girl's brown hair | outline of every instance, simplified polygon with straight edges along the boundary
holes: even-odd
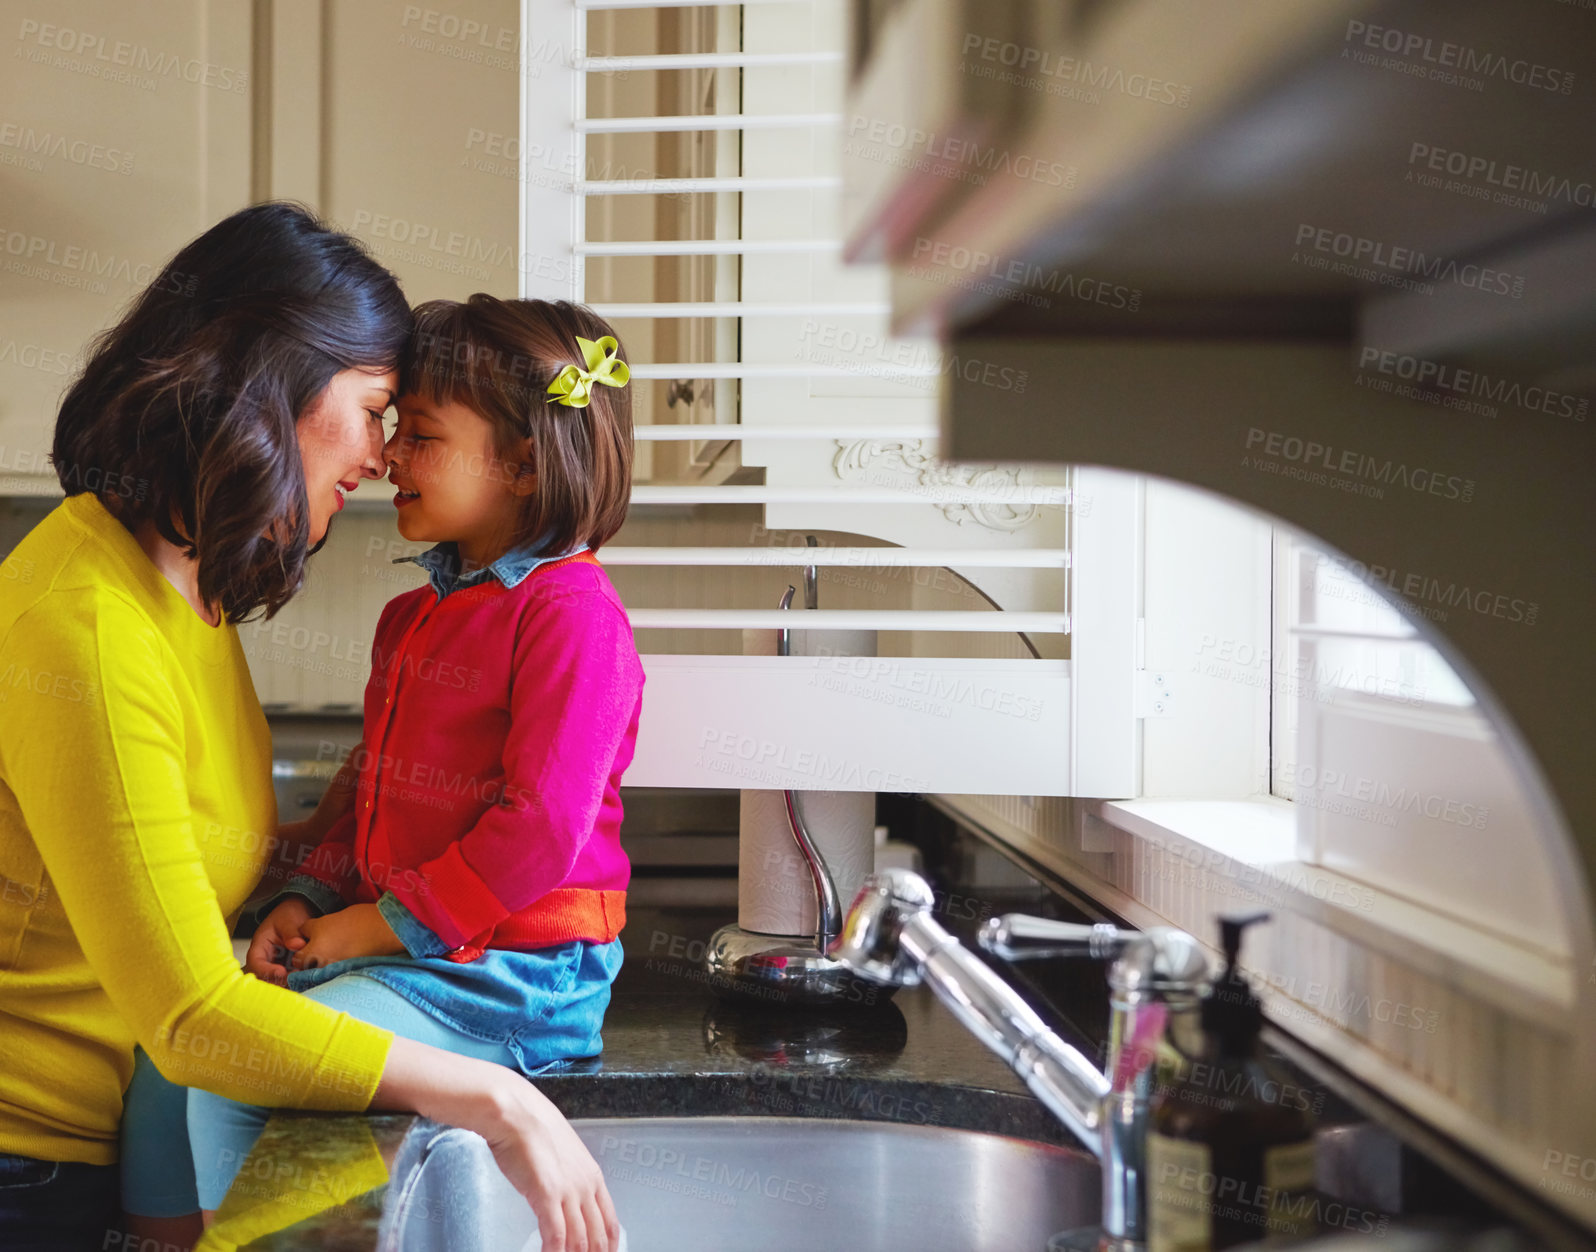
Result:
[[[596,552],[625,522],[630,497],[633,443],[630,387],[595,386],[587,407],[565,407],[546,389],[567,365],[585,366],[577,337],[595,341],[616,332],[587,307],[563,301],[505,300],[478,292],[463,303],[439,299],[415,307],[416,329],[401,366],[401,390],[435,403],[460,403],[491,422],[498,454],[509,459],[512,442],[519,437],[530,439],[538,488],[528,497],[515,541],[518,546],[538,539],[544,552],[558,555],[584,544]]]
[[[395,279],[351,237],[331,228],[301,206],[273,201],[246,208],[221,221],[177,253],[117,324],[96,340],[84,370],[65,395],[55,427],[51,460],[67,496],[92,491],[130,530],[147,521],[197,564],[198,591],[234,624],[263,608],[269,618],[300,588],[309,544],[308,505],[296,426],[338,372],[350,368],[392,370],[411,330],[409,307]]]

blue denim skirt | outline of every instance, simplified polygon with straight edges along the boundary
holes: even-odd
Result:
[[[356,958],[288,975],[289,989],[303,992],[355,971],[384,985],[458,1034],[509,1049],[522,1073],[532,1078],[556,1061],[599,1055],[602,1049],[602,1021],[610,999],[610,989],[623,961],[621,940],[602,943],[578,940],[528,952],[490,950],[471,962],[458,963],[439,957],[416,958],[406,955]]]

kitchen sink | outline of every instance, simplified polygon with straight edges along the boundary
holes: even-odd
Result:
[[[1100,1171],[1088,1154],[984,1133],[896,1123],[757,1117],[672,1118],[576,1119],[572,1123],[604,1170],[631,1252],[707,1252],[813,1252],[833,1248],[927,1252],[1043,1252],[1052,1234],[1097,1222]],[[398,1153],[383,1205],[379,1248],[408,1251],[539,1248],[531,1209],[500,1175],[481,1138],[423,1121],[412,1127]]]

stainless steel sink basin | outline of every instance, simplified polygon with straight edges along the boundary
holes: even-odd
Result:
[[[1043,1252],[1052,1234],[1097,1221],[1099,1176],[1095,1159],[1084,1153],[974,1132],[889,1123],[781,1118],[710,1117],[643,1119],[580,1119],[572,1122],[604,1170],[626,1234],[629,1252],[822,1252],[833,1249],[933,1252]],[[538,1248],[532,1211],[499,1174],[480,1138],[423,1124],[412,1131],[395,1164],[385,1200],[380,1247],[407,1251]]]

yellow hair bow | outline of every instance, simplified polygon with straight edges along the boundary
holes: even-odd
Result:
[[[622,388],[629,382],[629,366],[618,358],[618,343],[614,336],[604,336],[595,342],[579,337],[577,342],[584,356],[586,369],[571,364],[564,367],[547,389],[548,394],[556,397],[555,403],[571,407],[588,407],[594,384]]]

